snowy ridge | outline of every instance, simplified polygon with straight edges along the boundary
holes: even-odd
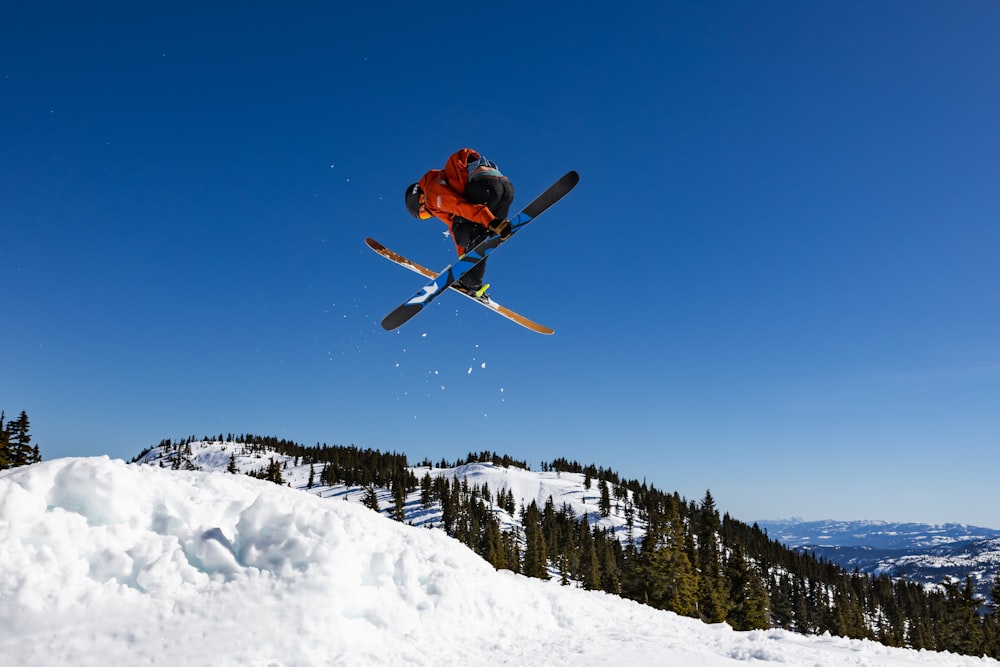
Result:
[[[188,665],[535,665],[730,665],[742,662],[774,662],[805,665],[998,665],[994,660],[890,648],[869,641],[800,636],[783,630],[734,632],[726,624],[710,625],[611,596],[499,572],[440,531],[418,529],[382,517],[354,503],[336,502],[245,476],[135,466],[103,457],[54,460],[0,473],[0,650],[7,665],[183,664]]]
[[[900,577],[938,589],[946,576],[958,581],[972,575],[978,595],[987,599],[994,574],[1000,567],[1000,530],[957,524],[939,525],[868,520],[852,521],[806,521],[793,519],[756,522],[774,538],[793,548],[809,551],[850,571],[857,569],[868,574]],[[600,516],[597,482],[588,490],[582,473],[529,471],[518,467],[503,467],[488,463],[472,463],[449,468],[415,467],[410,469],[418,480],[427,475],[468,483],[470,487],[489,488],[493,493],[511,491],[517,507],[512,515],[493,502],[493,511],[503,528],[524,537],[518,513],[532,501],[541,507],[551,498],[556,508],[569,507],[578,518],[586,515],[591,526],[611,530],[620,541],[641,544],[647,526],[641,516],[633,516],[631,529],[621,502],[612,500],[608,516]],[[240,473],[256,473],[273,461],[280,466],[286,485],[323,497],[362,502],[366,489],[359,486],[309,484],[310,478],[319,479],[319,470],[297,461],[294,457],[233,442],[203,441],[181,446],[153,448],[136,461],[141,464],[224,472],[232,465]],[[436,502],[430,508],[422,508],[419,489],[406,496],[405,513],[407,524],[432,528],[442,528],[441,508]],[[381,511],[388,514],[393,503],[389,490],[378,490]],[[615,497],[614,485],[609,483],[611,497]],[[623,490],[623,497],[630,497],[630,491]],[[559,576],[553,568],[550,575]]]
[[[470,487],[487,487],[494,493],[509,490],[516,501],[516,513],[533,501],[541,508],[551,497],[557,508],[568,506],[579,517],[586,515],[591,526],[612,530],[623,541],[629,539],[628,523],[620,503],[612,501],[610,514],[606,518],[600,515],[597,482],[590,491],[585,489],[585,476],[579,473],[530,471],[515,467],[504,467],[488,463],[471,463],[455,467],[439,468],[420,466],[410,469],[418,480],[429,474],[433,478],[441,476],[453,481],[467,481]],[[281,466],[283,478],[287,486],[306,491],[323,498],[338,498],[361,503],[366,491],[365,487],[341,485],[325,486],[319,483],[320,467],[296,462],[294,457],[273,452],[263,453],[237,442],[193,442],[181,451],[176,448],[155,447],[136,459],[138,464],[188,468],[209,472],[226,472],[232,462],[237,471],[244,474],[260,472],[273,461]],[[406,499],[406,522],[421,527],[441,527],[441,512],[438,506],[425,511],[420,505],[420,490],[409,493]],[[521,524],[498,506],[493,508],[504,528],[515,527]],[[631,538],[639,542],[646,532],[642,520],[634,519]],[[387,511],[392,502],[389,491],[382,489],[378,491],[381,509]]]

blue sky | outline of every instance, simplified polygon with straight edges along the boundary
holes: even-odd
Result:
[[[983,2],[652,2],[623,5],[520,3],[247,3],[238,9],[189,4],[6,2],[0,16],[0,284],[6,325],[0,330],[0,405],[10,416],[26,410],[44,457],[106,454],[127,459],[161,439],[233,432],[401,451],[418,461],[489,449],[537,463],[561,456],[604,466],[698,500],[709,487],[721,508],[744,520],[790,516],[964,522],[1000,528],[1000,263],[1000,41],[1000,5]],[[445,295],[397,332],[383,332],[379,320],[423,283],[365,248],[366,235],[434,269],[455,259],[442,224],[412,220],[402,205],[404,187],[466,145],[484,152],[514,180],[521,206],[570,168],[582,174],[576,190],[491,258],[488,276],[495,299],[556,329],[550,338],[528,332],[454,294]]]

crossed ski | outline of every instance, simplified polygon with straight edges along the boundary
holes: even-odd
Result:
[[[540,325],[497,304],[490,299],[477,297],[457,283],[465,274],[476,266],[498,247],[512,238],[522,228],[560,199],[576,185],[579,179],[577,172],[571,170],[530,203],[510,220],[511,232],[507,237],[489,237],[461,256],[456,264],[448,266],[441,273],[435,273],[391,251],[372,239],[367,239],[368,245],[384,256],[431,279],[421,290],[387,315],[382,321],[383,328],[390,330],[397,328],[414,316],[448,287],[452,287],[473,299],[523,326],[541,333],[552,333],[551,329]]]
[[[535,332],[543,334],[553,334],[554,330],[536,322],[499,304],[491,298],[483,296],[477,296],[470,290],[460,283],[452,283],[449,287],[495,312]],[[428,278],[436,278],[438,274],[432,270],[417,263],[387,248],[374,239],[366,238],[366,244],[376,252],[397,264]]]

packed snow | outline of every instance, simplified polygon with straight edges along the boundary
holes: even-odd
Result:
[[[998,665],[994,660],[889,648],[873,642],[829,637],[807,637],[780,630],[736,632],[724,624],[710,625],[611,596],[499,572],[440,531],[400,524],[361,506],[239,475],[161,469],[99,457],[55,460],[0,473],[0,655],[5,665],[304,665],[630,665],[725,665],[772,662],[799,665]]]

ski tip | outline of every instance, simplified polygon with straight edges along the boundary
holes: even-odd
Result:
[[[423,308],[422,304],[418,304],[404,303],[382,319],[381,325],[384,329],[390,331],[399,327],[413,317],[418,312]]]

